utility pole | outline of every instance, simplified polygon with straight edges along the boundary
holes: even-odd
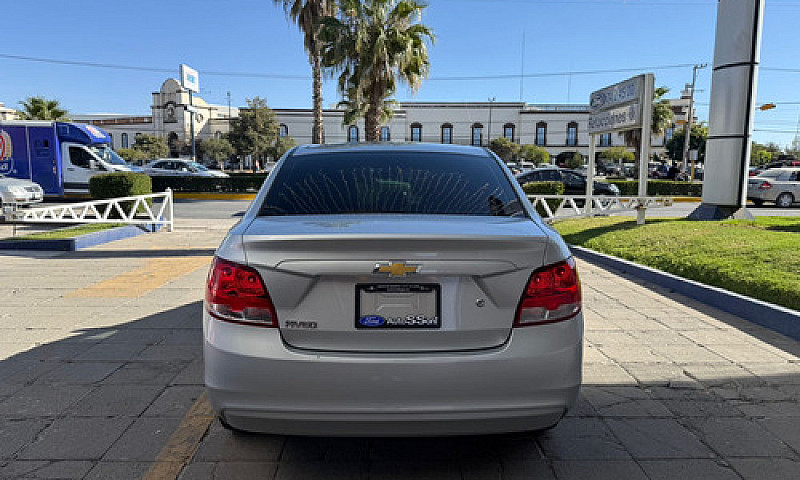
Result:
[[[190,90],[188,91],[189,95],[190,115],[191,155],[192,161],[196,161],[196,152],[195,129],[195,113],[193,103],[193,98],[192,91]]]
[[[490,144],[491,138],[492,113],[493,103],[496,99],[496,97],[490,97],[488,98],[489,104],[489,120],[488,124],[487,141],[487,146]]]
[[[227,95],[228,115],[228,124],[229,128],[228,132],[230,133],[231,129],[231,95],[230,91],[227,91]]]
[[[694,96],[696,84],[697,72],[699,69],[703,69],[707,67],[707,64],[695,64],[693,67],[693,78],[691,86],[688,113],[688,117],[686,125],[683,153],[682,157],[683,161],[681,171],[686,174],[689,160],[689,151],[691,131],[692,123],[694,114],[693,110]],[[694,180],[693,176],[694,170],[694,162],[692,162],[692,180]]]

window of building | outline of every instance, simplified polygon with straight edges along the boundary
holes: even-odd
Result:
[[[215,131],[215,138],[218,140],[222,138],[222,133],[221,131],[217,131],[216,133]]]
[[[441,126],[441,144],[453,144],[453,125],[449,123],[446,123]]]
[[[515,129],[515,125],[511,123],[508,123],[504,125],[503,132],[503,136],[507,139],[513,142],[514,140]]]
[[[282,137],[287,137],[288,135],[288,126],[284,124],[280,124],[279,129],[279,136]]]
[[[547,123],[543,122],[538,122],[536,125],[536,131],[535,144],[541,146],[546,145]]]
[[[472,124],[472,130],[471,145],[476,146],[480,146],[483,144],[482,139],[483,125],[479,123]]]
[[[122,133],[121,136],[121,148],[129,148],[128,135],[127,133]]]
[[[388,126],[382,126],[380,130],[380,141],[385,142],[387,142],[391,140],[390,129]]]
[[[675,129],[674,125],[668,128],[665,133],[665,143],[672,139],[674,135],[674,131]]]
[[[575,122],[570,122],[567,127],[567,145],[572,146],[577,145],[578,141],[578,124]]]
[[[422,125],[418,123],[414,123],[410,125],[411,132],[411,136],[410,140],[413,142],[422,142]]]
[[[108,135],[111,140],[111,145],[113,149],[114,146],[114,138],[112,133],[108,133]]]
[[[359,134],[358,127],[353,125],[348,128],[348,133],[347,138],[348,142],[358,142],[359,140]]]
[[[601,134],[599,137],[599,146],[611,146],[611,136],[610,132],[605,134]]]

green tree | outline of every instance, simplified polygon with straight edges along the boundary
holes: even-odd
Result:
[[[67,110],[60,108],[58,101],[45,99],[44,97],[35,96],[26,98],[26,100],[19,102],[23,109],[19,113],[20,118],[24,120],[41,120],[70,121]]]
[[[290,136],[281,137],[279,136],[276,140],[269,154],[272,159],[276,161],[282,157],[287,151],[296,146],[295,140]]]
[[[414,0],[340,0],[339,5],[339,19],[331,16],[322,19],[321,35],[323,64],[338,74],[338,88],[354,115],[363,115],[365,120],[365,141],[378,141],[380,127],[392,114],[386,107],[396,90],[398,78],[406,83],[412,91],[417,90],[428,73],[429,65],[427,42],[434,39],[433,32],[429,27],[415,22],[420,18],[425,5]]]
[[[777,157],[783,153],[781,148],[776,144],[771,142],[766,144],[760,144],[754,141],[753,140],[751,150],[751,159],[750,161],[751,165],[763,165],[771,162],[777,159]]]
[[[551,158],[549,152],[542,147],[535,145],[522,145],[520,149],[519,157],[534,164],[549,163]]]
[[[251,155],[259,164],[275,153],[275,144],[279,137],[279,125],[272,110],[268,107],[265,100],[259,97],[247,100],[248,107],[240,110],[239,117],[232,120],[231,125],[231,130],[228,135],[228,139],[233,147],[236,154],[242,157]]]
[[[517,159],[521,150],[521,146],[504,137],[498,137],[490,141],[489,149],[499,156],[503,161],[508,162]]]
[[[669,88],[665,87],[659,87],[654,90],[651,124],[651,133],[655,135],[662,135],[672,124],[674,114],[668,100],[661,98],[669,92]],[[624,132],[624,140],[626,145],[635,149],[635,158],[638,159],[641,155],[641,129],[632,129]]]
[[[692,125],[689,147],[690,150],[698,150],[698,155],[697,160],[704,163],[705,157],[705,151],[706,141],[708,134],[708,126],[704,123]],[[685,140],[685,135],[686,127],[675,133],[671,139],[665,145],[668,157],[675,161],[683,161],[683,151]]]
[[[313,110],[312,142],[318,144],[324,143],[324,130],[322,116],[323,105],[321,44],[318,37],[318,33],[321,19],[326,16],[331,15],[336,11],[336,0],[273,0],[275,4],[282,5],[287,15],[298,27],[304,36],[304,45],[312,67],[312,88]]]
[[[153,159],[165,157],[169,154],[169,148],[165,138],[153,135],[145,134],[137,134],[131,149],[141,152],[144,156],[145,159]]]
[[[204,155],[214,160],[218,165],[220,170],[224,170],[225,161],[234,153],[234,149],[230,142],[227,138],[224,137],[220,138],[209,138],[202,142],[203,152]]]
[[[566,168],[571,169],[577,169],[583,167],[585,163],[583,155],[578,152],[574,152],[570,157],[568,157],[565,163]]]
[[[127,162],[137,164],[147,159],[147,156],[141,151],[129,148],[121,148],[115,152]]]
[[[600,153],[600,157],[610,162],[617,163],[630,163],[635,161],[635,155],[624,147],[612,147]]]

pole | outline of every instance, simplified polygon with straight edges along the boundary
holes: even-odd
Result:
[[[492,112],[493,102],[495,101],[496,97],[490,97],[488,98],[489,104],[489,120],[488,124],[487,141],[487,146],[490,145],[491,137],[492,116]]]
[[[638,193],[640,205],[637,208],[637,224],[642,226],[645,222],[645,215],[646,209],[643,203],[644,199],[647,195],[648,164],[650,155],[652,123],[652,106],[654,91],[654,78],[653,74],[647,74],[645,77],[642,107],[641,145],[639,163],[639,180]]]
[[[519,101],[521,102],[523,101],[524,83],[524,69],[525,47],[525,32],[523,29],[522,38],[521,59],[520,82],[520,90]]]
[[[683,161],[681,171],[686,174],[689,163],[689,153],[691,130],[694,114],[693,110],[694,96],[696,85],[697,71],[707,67],[707,64],[697,64],[693,66],[693,77],[691,87],[687,121],[686,125],[682,159]],[[694,161],[692,161],[692,180],[694,180],[693,176],[694,168]]]
[[[228,115],[228,124],[229,128],[228,132],[230,133],[231,129],[231,116],[232,118],[231,111],[231,95],[230,91],[227,91],[227,95]]]
[[[587,215],[591,214],[593,206],[593,190],[594,178],[595,162],[596,138],[596,134],[589,134],[589,157],[587,165],[586,192],[586,198],[585,211]]]
[[[192,92],[193,91],[189,90],[189,103],[192,108],[190,112],[190,119],[191,151],[191,155],[192,161],[196,161],[196,154],[195,131],[195,119],[193,105],[193,97]]]

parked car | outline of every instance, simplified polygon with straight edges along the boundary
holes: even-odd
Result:
[[[147,164],[143,167],[144,173],[153,176],[186,176],[209,177],[217,177],[222,178],[230,176],[220,170],[212,170],[202,164],[188,160],[178,159],[157,159]]]
[[[211,405],[227,428],[279,434],[384,436],[476,434],[536,430],[554,426],[574,403],[581,383],[582,323],[580,287],[571,252],[558,234],[544,224],[523,193],[492,153],[477,147],[416,143],[390,144],[305,145],[291,149],[277,165],[240,222],[232,228],[216,252],[208,278],[203,314],[205,381]]]
[[[8,177],[0,174],[0,199],[3,204],[29,205],[35,203],[42,202],[44,195],[44,190],[36,183],[28,180]]]
[[[586,192],[586,175],[569,169],[551,168],[544,169],[536,169],[516,175],[517,180],[522,186],[526,183],[540,181],[554,181],[564,183],[564,195],[584,195]],[[599,195],[618,196],[620,192],[619,188],[615,185],[610,183],[599,181],[594,181],[593,192],[594,195]]]
[[[754,177],[749,178],[748,183],[747,199],[752,201],[757,206],[762,205],[765,201],[774,202],[778,206],[784,208],[792,206],[793,203],[800,201],[800,167],[787,167],[783,168],[776,168],[767,170]]]

